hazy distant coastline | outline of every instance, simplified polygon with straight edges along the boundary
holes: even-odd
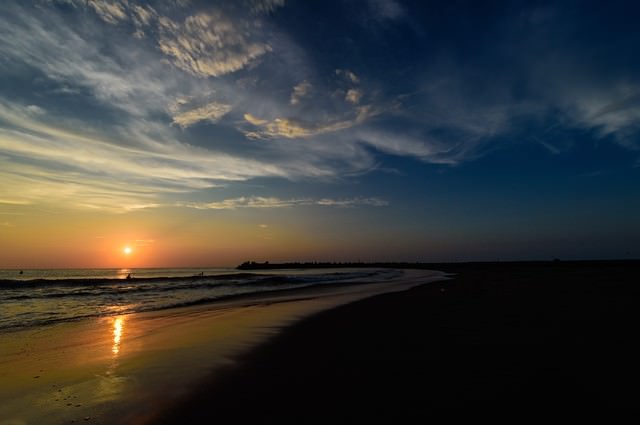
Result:
[[[593,265],[604,266],[612,266],[640,264],[640,259],[593,260],[577,260],[563,261],[559,259],[546,261],[542,260],[520,261],[498,261],[440,262],[318,262],[314,261],[308,262],[294,262],[272,263],[268,261],[263,262],[247,261],[236,267],[237,270],[270,270],[293,269],[312,269],[335,268],[385,268],[406,269],[437,270],[448,269],[453,267],[457,269],[472,268],[492,268],[497,265],[504,267],[520,267],[530,265],[544,266],[547,265],[565,266],[569,267]]]

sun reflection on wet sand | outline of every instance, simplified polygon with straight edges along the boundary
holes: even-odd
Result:
[[[124,316],[119,316],[114,319],[113,324],[113,337],[112,352],[115,358],[120,352],[120,348],[123,330],[125,319],[124,321]]]
[[[109,328],[111,332],[111,359],[104,373],[95,375],[98,380],[95,388],[92,394],[93,403],[103,403],[111,401],[118,400],[126,389],[130,378],[126,376],[122,376],[118,371],[121,360],[125,324],[127,316],[116,316],[111,319],[111,327]]]

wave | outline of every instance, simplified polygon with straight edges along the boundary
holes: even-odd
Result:
[[[41,326],[93,317],[109,316],[195,305],[272,292],[322,285],[375,283],[396,277],[400,271],[389,269],[369,269],[319,273],[268,274],[240,273],[217,275],[178,277],[155,277],[132,279],[39,279],[27,281],[0,280],[0,303],[3,307],[0,317],[0,329],[7,330]]]
[[[381,271],[367,271],[365,272],[339,272],[305,276],[277,275],[266,275],[247,273],[239,273],[231,275],[220,275],[181,277],[164,277],[121,279],[41,279],[24,281],[6,280],[0,282],[0,299],[11,300],[17,300],[31,298],[54,298],[96,296],[107,294],[132,294],[142,292],[165,292],[181,290],[208,289],[226,287],[253,286],[257,287],[270,286],[291,286],[304,284],[327,283],[349,279],[372,277],[381,273]],[[27,295],[23,292],[7,294],[8,290],[28,290],[31,289],[42,289],[38,291],[30,291]]]
[[[20,314],[15,316],[9,321],[3,322],[0,316],[0,330],[5,331],[16,331],[22,329],[73,322],[90,318],[109,317],[118,316],[136,313],[167,310],[177,308],[194,306],[245,298],[249,298],[253,295],[274,292],[282,292],[277,290],[266,290],[258,292],[249,292],[216,296],[212,296],[180,301],[178,300],[160,305],[150,306],[146,306],[141,304],[111,312],[94,312],[90,313],[69,315],[61,317],[47,317],[29,318],[27,314]],[[48,313],[53,316],[58,315],[54,312]],[[20,317],[25,315],[27,319]]]
[[[86,286],[106,284],[125,284],[159,282],[166,282],[189,281],[207,279],[225,280],[246,279],[262,275],[251,273],[236,273],[234,274],[208,275],[180,276],[178,277],[167,276],[161,277],[133,277],[129,279],[123,278],[63,278],[43,279],[43,278],[27,280],[7,279],[0,279],[0,289],[13,289],[32,288],[55,285],[56,286]]]

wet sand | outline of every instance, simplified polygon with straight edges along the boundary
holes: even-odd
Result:
[[[152,312],[85,320],[28,330],[3,333],[0,338],[0,425],[19,424],[65,424],[76,423],[121,424],[145,423],[165,414],[167,408],[190,396],[198,383],[237,368],[239,358],[292,323],[318,312],[381,293],[403,290],[428,281],[442,279],[441,273],[425,271],[407,271],[403,277],[371,285],[331,285],[230,300],[225,302]]]
[[[640,408],[640,350],[637,340],[640,327],[640,263],[551,263],[440,265],[442,270],[458,274],[454,279],[419,286],[404,292],[380,295],[320,313],[292,325],[260,347],[240,357],[236,366],[201,382],[180,404],[161,413],[155,424],[248,423],[420,423],[442,414],[442,410],[516,412],[517,417],[557,409],[574,414],[594,409],[617,407]]]

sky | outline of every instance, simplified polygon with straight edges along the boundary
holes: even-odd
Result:
[[[545,1],[257,0],[218,1],[178,0],[3,0],[0,11],[0,268],[230,266],[246,261],[457,261],[640,258],[640,7],[633,2]]]

